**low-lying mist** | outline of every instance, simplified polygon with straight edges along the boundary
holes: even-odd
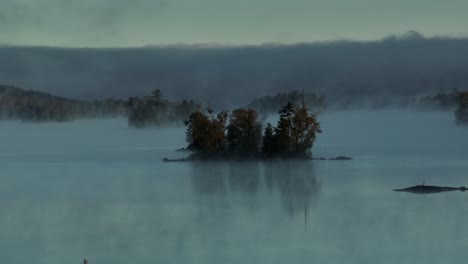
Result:
[[[384,111],[329,111],[319,116],[323,133],[319,134],[312,150],[315,156],[349,155],[354,159],[350,161],[300,161],[184,162],[166,163],[162,158],[188,155],[175,149],[186,145],[184,128],[176,127],[140,130],[128,128],[126,119],[82,120],[60,124],[8,121],[0,122],[0,208],[0,258],[10,263],[57,263],[78,262],[85,257],[92,263],[220,263],[341,263],[345,260],[354,263],[370,263],[382,257],[382,263],[443,263],[446,258],[458,263],[467,257],[463,250],[468,242],[468,231],[465,227],[468,217],[466,191],[424,196],[393,192],[394,189],[423,183],[444,186],[467,186],[468,155],[467,127],[455,125],[451,112]]]

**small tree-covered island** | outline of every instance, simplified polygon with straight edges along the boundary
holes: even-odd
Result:
[[[316,115],[310,113],[304,104],[299,108],[289,102],[278,111],[279,117],[276,127],[269,123],[262,130],[262,125],[255,110],[242,108],[234,110],[230,113],[223,111],[216,114],[209,108],[206,112],[199,110],[193,112],[185,123],[187,129],[186,133],[187,149],[194,152],[188,157],[183,159],[164,159],[164,161],[191,161],[214,160],[252,160],[275,159],[313,159],[311,150],[317,134],[322,132]],[[347,160],[352,158],[341,156],[332,160]]]

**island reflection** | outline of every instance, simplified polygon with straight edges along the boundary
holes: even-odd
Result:
[[[268,161],[264,162],[254,161],[234,162],[192,162],[192,180],[195,197],[195,202],[199,208],[201,217],[232,213],[238,207],[242,207],[254,212],[258,209],[275,202],[284,214],[292,218],[299,215],[303,216],[306,224],[310,208],[317,202],[321,189],[321,184],[314,170],[313,161]]]

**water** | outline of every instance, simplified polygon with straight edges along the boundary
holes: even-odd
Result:
[[[80,121],[63,124],[37,124],[14,122],[0,122],[0,259],[5,263],[80,263],[85,256],[93,263],[367,263],[446,263],[465,262],[468,243],[468,193],[456,192],[424,196],[394,192],[390,190],[422,183],[457,187],[468,184],[468,128],[454,126],[452,113],[386,111],[367,112],[329,113],[320,117],[324,134],[319,136],[314,151],[315,156],[352,156],[354,161],[173,163],[162,163],[162,157],[177,158],[187,154],[173,151],[185,145],[183,128],[167,128],[156,130],[137,130],[127,128],[125,119]]]

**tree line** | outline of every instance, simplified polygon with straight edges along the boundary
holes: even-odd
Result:
[[[253,100],[248,104],[246,108],[250,108],[254,109],[260,113],[263,114],[273,113],[286,104],[291,103],[295,106],[299,106],[303,102],[309,106],[310,110],[318,111],[325,108],[325,96],[319,94],[313,93],[309,93],[299,92],[295,90],[290,92],[281,92],[276,94],[272,96],[264,96]]]
[[[31,91],[25,90],[12,86],[0,85],[0,119],[8,120],[17,119],[27,121],[67,121],[76,119],[93,118],[116,117],[121,115],[125,115],[125,100],[112,98],[102,100],[86,101],[70,99],[62,97],[50,95],[50,94],[37,91]]]
[[[439,93],[432,95],[428,95],[420,97],[419,97],[415,103],[416,106],[422,108],[426,108],[440,110],[453,110],[453,108],[457,106],[457,103],[458,91],[454,91],[450,93]]]
[[[201,104],[193,101],[182,100],[181,102],[171,102],[165,99],[161,90],[157,89],[152,92],[147,96],[142,98],[136,97],[130,97],[126,102],[125,107],[127,111],[129,126],[141,128],[142,127],[166,125],[172,123],[180,122],[187,119],[191,113],[201,108]]]
[[[144,98],[132,97],[125,99],[107,98],[109,99],[88,101],[71,99],[57,96],[37,91],[25,90],[14,86],[0,85],[0,120],[12,120],[35,121],[39,122],[46,121],[52,121],[61,122],[79,119],[106,118],[111,118],[127,116],[129,125],[133,127],[143,127],[157,125],[165,125],[170,123],[181,122],[187,119],[192,112],[201,108],[200,104],[193,101],[182,100],[181,102],[171,102],[165,99],[160,90],[156,90]]]
[[[185,122],[186,128],[186,139],[189,149],[195,152],[190,158],[209,159],[239,159],[272,158],[311,158],[311,149],[316,138],[316,134],[321,132],[320,125],[315,115],[309,113],[305,103],[298,107],[289,102],[278,111],[279,119],[276,126],[268,123],[264,130],[258,118],[258,113],[252,109],[239,108],[230,113],[223,111],[216,114],[209,109],[205,112],[201,110],[194,111]]]

